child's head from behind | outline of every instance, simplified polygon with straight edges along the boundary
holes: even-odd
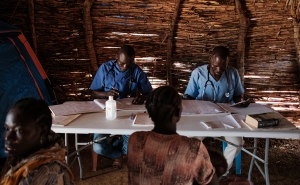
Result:
[[[175,122],[175,123],[179,121],[182,109],[181,104],[181,97],[178,93],[176,89],[170,86],[161,86],[152,91],[147,97],[146,103],[146,107],[149,114],[149,115],[154,123],[157,123],[162,124],[168,122]],[[176,116],[178,120],[173,120],[175,115]]]
[[[43,100],[39,100],[32,98],[26,98],[22,99],[15,103],[8,113],[6,119],[5,125],[6,129],[5,140],[5,150],[10,156],[15,157],[25,157],[36,151],[42,147],[45,140],[47,136],[50,132],[52,121],[51,111],[48,106]]]
[[[223,154],[217,151],[212,150],[208,150],[208,154],[209,152],[210,159],[212,163],[215,168],[216,172],[215,172],[219,178],[221,176],[226,172],[227,168],[227,162]]]

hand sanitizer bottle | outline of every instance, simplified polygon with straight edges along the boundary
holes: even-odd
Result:
[[[116,102],[113,98],[113,96],[109,96],[109,98],[106,102],[105,104],[106,108],[106,119],[111,120],[115,119],[116,117]]]

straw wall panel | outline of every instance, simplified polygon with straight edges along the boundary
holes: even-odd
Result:
[[[246,74],[245,79],[245,86],[248,95],[253,97],[258,101],[269,105],[278,110],[283,114],[291,119],[298,122],[299,114],[298,104],[299,88],[299,79],[296,50],[293,38],[293,31],[292,20],[289,13],[289,10],[285,9],[285,2],[279,1],[276,3],[271,1],[267,2],[255,3],[246,0],[247,12],[247,16],[250,20],[250,26],[247,35],[247,40],[248,44],[246,49],[247,53],[245,67]],[[292,117],[290,113],[294,112]],[[256,79],[252,77],[256,75]]]

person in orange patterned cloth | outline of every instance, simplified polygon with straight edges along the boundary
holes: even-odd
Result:
[[[183,185],[200,184],[219,184],[218,178],[208,152],[202,141],[195,138],[191,138],[177,134],[176,129],[176,123],[180,120],[182,109],[181,98],[176,89],[170,86],[163,86],[154,90],[147,96],[146,105],[147,110],[154,124],[154,129],[151,131],[141,131],[133,133],[129,138],[128,149],[128,180],[130,185],[136,185],[141,184],[146,185],[159,184],[170,185],[179,184]],[[225,162],[226,166],[222,168],[227,169],[227,163]]]

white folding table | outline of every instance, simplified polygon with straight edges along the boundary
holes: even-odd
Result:
[[[208,129],[200,123],[201,121],[206,122],[213,122],[219,118],[215,115],[206,115],[189,116],[182,116],[180,120],[177,124],[177,134],[188,136],[211,137],[215,137],[221,140],[219,136],[234,136],[254,138],[254,149],[252,153],[242,146],[234,146],[240,147],[243,151],[252,156],[251,162],[248,175],[250,181],[252,170],[255,163],[264,177],[267,185],[269,185],[268,161],[269,141],[270,138],[285,139],[300,139],[300,129],[287,130],[285,129],[280,130],[274,129],[261,129],[251,130],[247,127],[228,129],[224,128]],[[71,133],[75,134],[76,150],[78,150],[77,134],[102,133],[122,135],[129,135],[136,131],[148,131],[152,130],[153,126],[133,126],[133,121],[129,119],[131,114],[138,111],[118,111],[116,120],[105,120],[105,112],[83,114],[66,126],[52,126],[52,130],[58,133]],[[266,139],[265,146],[265,154],[264,159],[259,158],[256,154],[257,142],[257,138],[262,138]],[[260,169],[256,161],[257,160],[264,163],[264,170]],[[79,157],[80,169],[80,177],[82,180],[82,165]]]

